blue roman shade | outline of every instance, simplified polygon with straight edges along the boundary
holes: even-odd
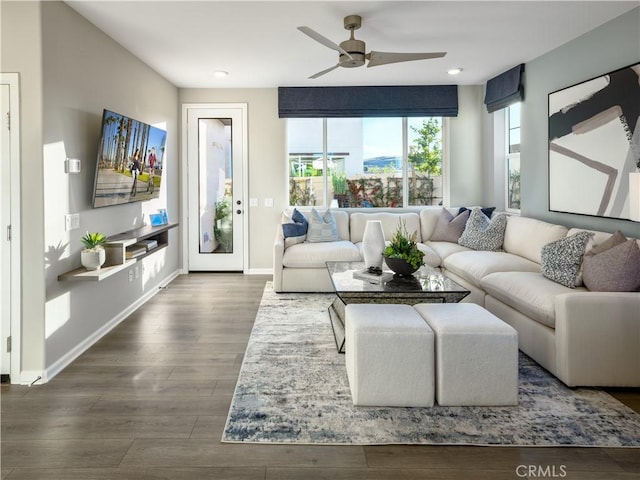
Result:
[[[456,117],[458,112],[458,94],[456,85],[439,85],[435,86],[362,86],[340,87],[278,87],[279,118],[376,117],[410,117],[423,116]]]
[[[484,102],[489,113],[505,108],[524,99],[524,86],[523,82],[524,64],[521,64],[491,79],[487,82]]]

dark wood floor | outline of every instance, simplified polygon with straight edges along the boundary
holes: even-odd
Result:
[[[398,446],[295,446],[222,444],[220,440],[236,379],[265,283],[270,277],[233,274],[190,274],[178,278],[45,386],[1,386],[2,479],[91,480],[118,479],[145,480],[268,479],[273,480],[484,479],[550,478],[588,479],[639,479],[640,449]],[[640,412],[640,395],[637,389],[613,391],[617,397]],[[531,467],[538,476],[526,476]]]

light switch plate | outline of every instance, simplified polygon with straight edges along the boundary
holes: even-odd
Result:
[[[250,198],[249,201],[249,206],[252,207],[257,207],[258,205],[258,198]]]
[[[273,198],[265,198],[264,201],[264,206],[267,207],[273,207],[274,203],[274,202]]]
[[[65,215],[65,231],[69,231],[73,230],[78,229],[80,224],[79,213],[75,213],[77,214],[69,214]]]
[[[67,158],[65,161],[65,172],[68,173],[80,173],[81,169],[81,162],[79,159]]]

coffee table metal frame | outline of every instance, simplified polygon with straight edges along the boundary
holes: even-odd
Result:
[[[359,278],[365,276],[359,274],[365,270],[365,265],[361,262],[326,262],[336,297],[328,309],[335,341],[339,353],[344,353],[344,329],[345,308],[347,304],[354,303],[398,304],[414,305],[420,303],[458,303],[471,292],[444,275],[440,270],[425,266],[409,277],[398,277],[388,270],[384,270],[381,277]]]

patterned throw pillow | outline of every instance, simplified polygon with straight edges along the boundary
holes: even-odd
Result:
[[[543,246],[541,252],[541,268],[543,276],[555,282],[571,288],[575,288],[576,279],[579,273],[586,246],[590,239],[594,234],[591,232],[583,231],[550,243]]]
[[[476,250],[497,251],[502,248],[506,226],[507,218],[505,214],[499,214],[490,219],[482,212],[480,208],[474,208],[471,213],[466,225],[465,229],[458,241],[460,245]]]
[[[457,243],[464,230],[470,215],[470,210],[466,210],[454,217],[446,208],[443,208],[441,213],[438,219],[433,233],[430,239],[432,241],[443,241]]]
[[[627,292],[640,290],[640,250],[635,239],[629,239],[610,248],[595,254],[590,251],[585,255],[583,265],[583,280],[586,287],[592,291],[615,292]],[[604,243],[598,247],[603,248]]]
[[[308,221],[302,213],[295,208],[290,218],[287,213],[283,213],[282,225],[283,234],[285,241],[285,248],[297,243],[301,243],[305,241],[308,228]]]
[[[325,242],[338,241],[339,237],[337,229],[337,225],[334,217],[330,210],[327,210],[322,216],[315,208],[311,210],[309,218],[309,224],[306,241],[310,243]]]

